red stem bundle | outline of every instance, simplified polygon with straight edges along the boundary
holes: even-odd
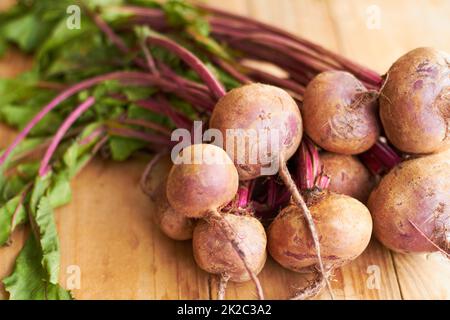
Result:
[[[188,50],[181,46],[177,43],[165,37],[161,36],[149,36],[147,40],[149,44],[157,45],[165,48],[176,55],[193,69],[200,77],[209,88],[216,99],[219,99],[226,94],[225,90],[221,84],[207,67],[203,63],[203,62]]]

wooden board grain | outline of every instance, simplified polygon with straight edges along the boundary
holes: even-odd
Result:
[[[359,258],[348,265],[335,271],[331,281],[335,298],[345,300],[374,299],[401,299],[400,291],[395,272],[392,260],[388,251],[383,248],[378,242],[374,240]],[[293,272],[284,269],[271,259],[269,259],[264,269],[260,275],[260,279],[265,291],[265,294],[268,299],[287,299],[295,295],[296,291],[306,285],[312,280],[310,275],[300,274]],[[229,283],[227,291],[227,299],[255,299],[253,283],[249,283],[239,284]],[[213,298],[217,296],[217,289],[218,279],[213,280],[211,292]],[[325,291],[316,298],[319,299],[330,300],[329,292]],[[372,285],[372,277],[379,277],[378,285]],[[374,269],[377,274],[374,274]]]
[[[57,212],[58,231],[61,236],[62,260],[61,283],[66,283],[71,274],[69,266],[78,266],[82,276],[80,289],[74,290],[75,298],[80,299],[175,299],[183,298],[200,299],[209,299],[207,275],[195,266],[190,242],[174,242],[163,236],[152,222],[153,205],[139,188],[139,180],[148,159],[138,159],[122,163],[105,162],[98,160],[91,164],[75,181],[73,185],[74,196],[72,204]]]
[[[95,160],[73,182],[74,197],[71,204],[57,211],[56,215],[62,250],[61,284],[70,286],[73,269],[81,273],[80,288],[73,291],[77,299],[204,299],[215,298],[217,288],[215,279],[208,284],[209,276],[195,266],[190,242],[175,242],[165,238],[151,222],[152,204],[141,193],[138,187],[138,180],[147,159],[141,158],[123,163]],[[209,0],[210,4],[257,18],[284,28],[358,61],[383,73],[394,60],[404,52],[417,46],[430,45],[450,52],[450,2],[443,0],[410,2],[406,0],[227,0]],[[332,283],[337,299],[450,299],[450,263],[438,255],[422,256],[393,254],[373,240],[364,254],[352,263],[335,272]],[[285,270],[269,259],[261,275],[267,298],[286,299],[307,282],[310,277]],[[0,279],[10,272],[15,258],[26,236],[26,230],[22,229],[14,234],[12,247],[0,248]],[[6,58],[0,61],[0,77],[12,76],[30,66],[30,59],[11,51]],[[255,299],[253,283],[240,284],[229,284],[227,299]],[[380,28],[368,28],[368,17],[378,7],[381,14]],[[0,146],[5,146],[13,136],[13,131],[0,126]],[[0,9],[13,0],[2,0]],[[325,291],[318,299],[330,299]],[[0,298],[7,298],[0,285]]]

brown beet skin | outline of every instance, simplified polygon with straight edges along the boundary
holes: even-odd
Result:
[[[304,97],[303,105],[301,110],[303,117],[305,131],[314,142],[327,151],[350,155],[358,154],[368,150],[377,141],[379,134],[379,128],[377,112],[376,94],[368,91],[361,82],[350,73],[341,71],[326,71],[316,76],[307,86]]]
[[[249,149],[254,148],[258,151],[258,155],[265,155],[265,159],[279,159],[275,156],[281,155],[286,162],[294,154],[300,143],[303,131],[302,120],[299,109],[295,101],[286,91],[273,86],[254,83],[232,90],[219,100],[214,109],[210,121],[210,128],[219,129],[224,138],[224,147],[232,157],[239,173],[240,180],[254,179],[261,176],[261,167],[270,164],[270,161],[263,162],[260,158],[255,163],[250,163]],[[279,141],[274,142],[274,147],[269,153],[264,142],[257,139],[256,143],[251,143],[245,147],[243,161],[239,162],[236,154],[227,147],[227,129],[239,129],[260,131],[279,130]]]
[[[202,144],[196,144],[183,149],[179,159],[184,155],[191,154],[193,159],[194,156],[201,155],[199,159],[201,163],[186,163],[174,164],[170,172],[167,183],[167,198],[172,208],[190,218],[201,218],[206,216],[210,211],[220,208],[230,202],[236,195],[238,189],[239,179],[236,168],[233,163],[224,150],[214,145]]]
[[[153,219],[156,224],[165,235],[174,240],[187,240],[192,238],[195,221],[176,211],[169,205],[166,194],[166,186],[169,173],[173,163],[168,155],[158,160],[148,178],[150,191],[153,195],[152,197],[154,205]]]
[[[219,275],[226,274],[230,276],[230,280],[236,282],[243,282],[251,279],[241,259],[233,248],[229,241],[224,235],[220,226],[211,221],[200,220],[194,230],[193,241],[193,251],[195,260],[200,268],[210,273]],[[267,257],[266,250],[266,246],[267,242],[265,230],[261,223],[256,218],[248,216],[239,216],[231,214],[224,214],[224,218],[236,232],[250,267],[256,275],[263,269]]]
[[[399,149],[405,152],[418,154],[442,151],[450,147],[450,55],[432,48],[418,48],[404,55],[393,64],[387,74],[387,79],[380,96],[380,116],[388,139]]]
[[[186,217],[173,209],[169,204],[166,197],[164,195],[164,199],[156,200],[156,210],[154,214],[154,219],[157,224],[162,232],[171,239],[180,241],[192,239],[193,230],[195,225],[195,220]]]
[[[330,185],[327,189],[336,193],[348,195],[366,204],[366,202],[374,185],[374,178],[366,167],[354,156],[336,154],[334,153],[324,152],[320,154],[320,159],[323,166],[323,171],[330,179]]]
[[[325,192],[317,196],[316,200],[308,205],[316,225],[320,241],[322,258],[325,265],[329,267],[338,267],[355,258],[363,252],[370,241],[372,230],[372,220],[368,209],[359,201],[350,197],[333,193]],[[318,264],[317,256],[311,235],[307,224],[300,209],[296,206],[291,205],[282,210],[270,226],[268,232],[268,250],[272,257],[285,268],[295,271],[300,271]]]
[[[165,183],[161,186],[162,192],[158,193],[155,197],[155,204],[154,221],[159,227],[162,232],[171,239],[180,241],[192,239],[193,230],[195,225],[195,220],[188,218],[184,215],[171,207],[167,199],[165,191],[166,184]]]
[[[430,239],[450,254],[450,151],[447,152],[428,156],[403,162],[387,174],[379,183],[370,196],[368,205],[374,221],[374,233],[378,240],[391,250],[406,253],[412,252],[416,253],[437,251],[436,247],[431,244],[410,222],[411,221]]]

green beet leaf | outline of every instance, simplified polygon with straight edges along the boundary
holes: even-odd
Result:
[[[12,233],[17,226],[23,223],[27,220],[27,216],[22,199],[22,195],[18,195],[7,202],[4,206],[0,208],[0,246],[7,244],[10,238]]]
[[[41,259],[42,255],[40,247],[33,234],[31,234],[28,239],[24,247],[17,258],[14,269],[11,275],[4,279],[3,282],[5,289],[10,295],[10,300],[69,300],[73,299],[70,292],[66,290],[59,285],[50,283],[47,274],[41,263]]]

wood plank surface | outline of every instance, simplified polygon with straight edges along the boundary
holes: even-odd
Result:
[[[174,242],[164,237],[151,222],[152,204],[141,193],[138,187],[138,180],[147,159],[139,158],[123,163],[95,160],[73,182],[74,197],[71,204],[57,211],[56,215],[61,242],[62,259],[61,284],[66,285],[74,265],[81,273],[80,288],[73,291],[76,299],[207,299],[216,297],[216,281],[208,281],[209,276],[194,265],[190,242]],[[419,46],[435,46],[450,53],[450,1],[364,0],[209,0],[211,5],[255,17],[293,32],[349,57],[382,73],[386,71],[391,63],[406,51]],[[332,283],[337,299],[450,299],[450,263],[439,255],[422,256],[394,254],[384,248],[374,239],[364,254],[352,263],[336,271]],[[286,299],[307,282],[310,277],[284,270],[270,258],[260,276],[268,299]],[[13,262],[25,238],[27,230],[22,229],[14,234],[12,247],[0,248],[0,279],[10,273]],[[0,63],[0,77],[9,77],[29,67],[30,59],[15,52],[10,52]],[[227,299],[255,299],[253,283],[228,285]],[[12,130],[0,126],[0,146],[6,146],[13,136]],[[380,15],[379,28],[373,28],[373,12]],[[1,0],[0,9],[5,8],[10,0]],[[0,298],[8,297],[0,284]],[[325,291],[318,299],[330,299]]]

